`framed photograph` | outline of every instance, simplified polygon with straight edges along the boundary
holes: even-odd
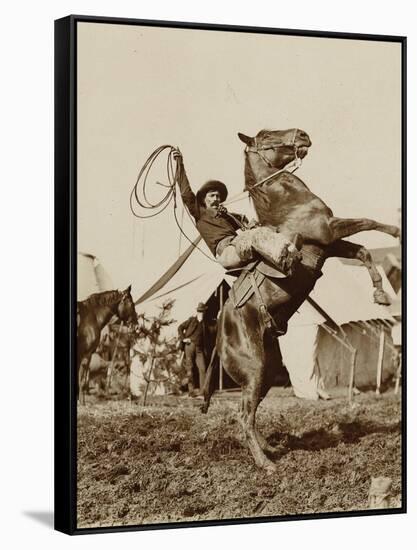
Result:
[[[406,377],[404,340],[406,159],[406,37],[400,37],[79,16],[71,16],[55,21],[55,320],[55,528],[69,534],[398,513],[406,512],[405,391]]]

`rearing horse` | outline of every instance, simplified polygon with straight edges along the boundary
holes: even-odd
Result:
[[[251,195],[259,220],[262,224],[275,228],[292,240],[298,233],[304,242],[301,249],[302,259],[291,276],[284,278],[266,278],[259,289],[261,297],[273,319],[280,325],[290,319],[313,289],[316,281],[322,275],[321,268],[328,257],[336,256],[361,259],[369,270],[374,284],[376,301],[386,303],[388,299],[382,289],[381,279],[367,250],[359,245],[339,240],[360,231],[375,229],[399,237],[399,228],[366,219],[343,219],[334,217],[332,212],[322,200],[312,193],[304,183],[290,172],[282,169],[290,163],[305,157],[311,142],[307,133],[297,129],[281,131],[260,131],[254,139],[239,133],[240,139],[246,144],[245,157],[245,187]],[[242,397],[240,417],[246,442],[258,466],[273,473],[277,467],[264,453],[274,451],[257,429],[255,423],[256,410],[260,402],[266,395],[282,367],[282,358],[277,337],[262,321],[258,307],[259,297],[255,293],[241,308],[234,308],[231,299],[227,300],[220,315],[216,346],[220,358],[226,371],[242,389]],[[210,398],[206,395],[206,408]]]
[[[85,300],[77,303],[77,362],[78,384],[78,395],[81,390],[81,402],[85,405],[85,394],[88,388],[89,374],[89,367],[92,354],[95,352],[99,344],[102,330],[108,323],[115,314],[121,321],[130,322],[136,325],[138,321],[134,303],[130,292],[132,287],[130,286],[123,291],[114,290],[97,293],[91,295]]]

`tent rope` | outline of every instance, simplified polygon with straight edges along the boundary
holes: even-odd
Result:
[[[343,333],[347,341],[345,341],[337,336],[336,332],[325,324],[319,325],[338,341],[353,352],[353,348],[349,342],[348,338],[344,330]],[[369,334],[364,328],[365,334],[371,341],[379,342],[379,333],[377,338]],[[349,323],[352,329],[356,331],[360,334],[363,335],[362,329],[357,328],[353,323]],[[388,342],[386,342],[386,346],[392,351],[396,351],[394,346],[393,346]],[[338,329],[339,327],[342,331],[342,327],[338,325]]]
[[[336,340],[351,352],[355,352],[355,349],[351,344],[348,339],[346,334],[343,330],[344,338],[344,339],[340,338],[334,330],[325,323],[319,325],[327,332]],[[341,329],[341,328],[338,324],[338,328]]]
[[[373,330],[373,328],[369,325],[370,330],[377,336],[375,337],[368,333],[365,328],[361,329],[358,328],[352,324],[351,325],[352,329],[357,331],[358,333],[363,334],[363,330],[364,331],[366,336],[371,340],[379,343],[379,333]],[[395,347],[390,344],[390,343],[386,341],[386,346],[392,351],[390,352],[396,351]],[[368,327],[367,322],[368,321],[361,321],[364,323],[365,327]]]

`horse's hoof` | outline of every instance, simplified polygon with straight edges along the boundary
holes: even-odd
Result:
[[[378,289],[374,291],[374,302],[380,305],[384,305],[387,306],[391,304],[391,301],[385,291]]]

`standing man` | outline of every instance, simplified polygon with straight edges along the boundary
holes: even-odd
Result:
[[[206,362],[204,353],[205,349],[205,336],[204,313],[208,307],[203,303],[199,303],[197,307],[196,315],[189,318],[178,327],[178,333],[180,346],[184,349],[184,358],[188,381],[188,390],[189,396],[194,396],[195,390],[193,376],[193,369],[197,366],[199,377],[199,394],[201,395],[204,386],[206,369]]]

